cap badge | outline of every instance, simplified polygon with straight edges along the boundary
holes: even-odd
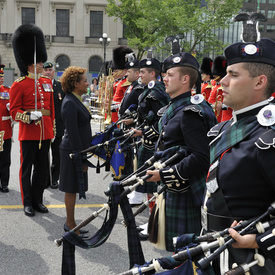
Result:
[[[134,66],[134,62],[130,62],[130,64],[129,64],[131,67]]]
[[[173,63],[179,63],[181,61],[181,57],[178,56],[173,58]]]
[[[256,54],[258,50],[257,46],[256,46],[252,44],[249,44],[244,47],[244,52],[249,55],[253,55]]]
[[[258,121],[260,125],[265,126],[270,126],[274,124],[275,124],[275,105],[271,104],[270,104],[261,109],[257,116]]]
[[[151,60],[147,60],[146,63],[146,65],[151,65],[152,63],[152,61]]]

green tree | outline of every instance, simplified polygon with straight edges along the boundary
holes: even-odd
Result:
[[[199,0],[108,0],[107,11],[108,16],[112,16],[121,21],[126,26],[125,35],[128,40],[128,45],[138,50],[138,58],[141,58],[144,53],[144,48],[152,46],[157,46],[159,50],[168,50],[172,47],[164,43],[165,38],[170,35],[180,34],[184,34],[185,38],[181,42],[185,51],[189,52],[193,52],[198,44],[203,44],[204,51],[200,53],[202,55],[207,52],[214,51],[221,53],[225,46],[212,31],[218,28],[226,28],[233,21],[233,17],[240,11],[242,4],[242,0],[207,0],[204,7]]]

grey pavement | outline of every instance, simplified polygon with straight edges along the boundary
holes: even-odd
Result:
[[[64,193],[56,189],[49,188],[44,191],[44,202],[49,208],[49,213],[45,214],[38,213],[33,217],[28,217],[24,215],[20,191],[19,180],[19,172],[20,160],[18,136],[18,124],[15,124],[14,131],[14,141],[12,145],[12,159],[10,185],[10,193],[0,193],[0,275],[56,275],[61,274],[62,247],[56,247],[54,240],[60,238],[63,233],[63,226],[66,218],[64,202]],[[88,250],[76,247],[76,274],[88,275],[89,274],[119,274],[129,269],[129,261],[127,243],[127,230],[121,223],[123,219],[121,211],[119,211],[118,218],[109,239],[100,247]],[[86,193],[87,199],[77,200],[76,215],[77,223],[89,217],[92,213],[100,208],[102,204],[107,202],[107,198],[104,193],[112,179],[111,175],[106,172],[102,168],[100,174],[96,173],[95,169],[89,169],[89,191]],[[147,241],[143,241],[142,246],[145,258],[148,261],[152,259],[170,255],[168,252],[156,249]],[[86,227],[89,231],[90,235],[94,234],[101,226],[106,213],[103,213]],[[148,210],[145,211],[135,218],[138,225],[145,223],[148,219]],[[92,122],[93,133],[100,130],[98,122]]]

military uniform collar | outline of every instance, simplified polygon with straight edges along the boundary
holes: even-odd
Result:
[[[176,97],[171,99],[171,101],[172,103],[180,99],[184,98],[191,97],[191,91],[187,92],[181,94]]]
[[[35,74],[28,71],[28,73],[27,77],[33,79],[35,79]],[[37,74],[37,79],[39,79],[41,75],[42,74]]]
[[[244,117],[250,116],[257,115],[260,110],[263,106],[268,105],[269,103],[268,99],[263,101],[262,101],[244,108],[237,111],[234,111],[232,112],[233,122],[234,123],[243,118]]]

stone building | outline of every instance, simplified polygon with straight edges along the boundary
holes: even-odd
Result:
[[[6,64],[5,73],[5,84],[10,85],[20,74],[16,64],[11,45],[11,37],[16,28],[23,23],[34,23],[41,28],[45,36],[48,59],[57,64],[57,73],[70,65],[74,65],[84,67],[88,69],[88,78],[91,83],[91,77],[95,76],[102,64],[105,56],[107,61],[112,59],[112,49],[117,46],[127,44],[127,40],[123,36],[123,26],[119,20],[115,21],[114,18],[108,17],[105,10],[107,5],[107,0],[4,0],[0,0],[0,63]],[[111,40],[109,44],[105,47],[98,42],[104,32]],[[106,50],[104,56],[104,48]]]

